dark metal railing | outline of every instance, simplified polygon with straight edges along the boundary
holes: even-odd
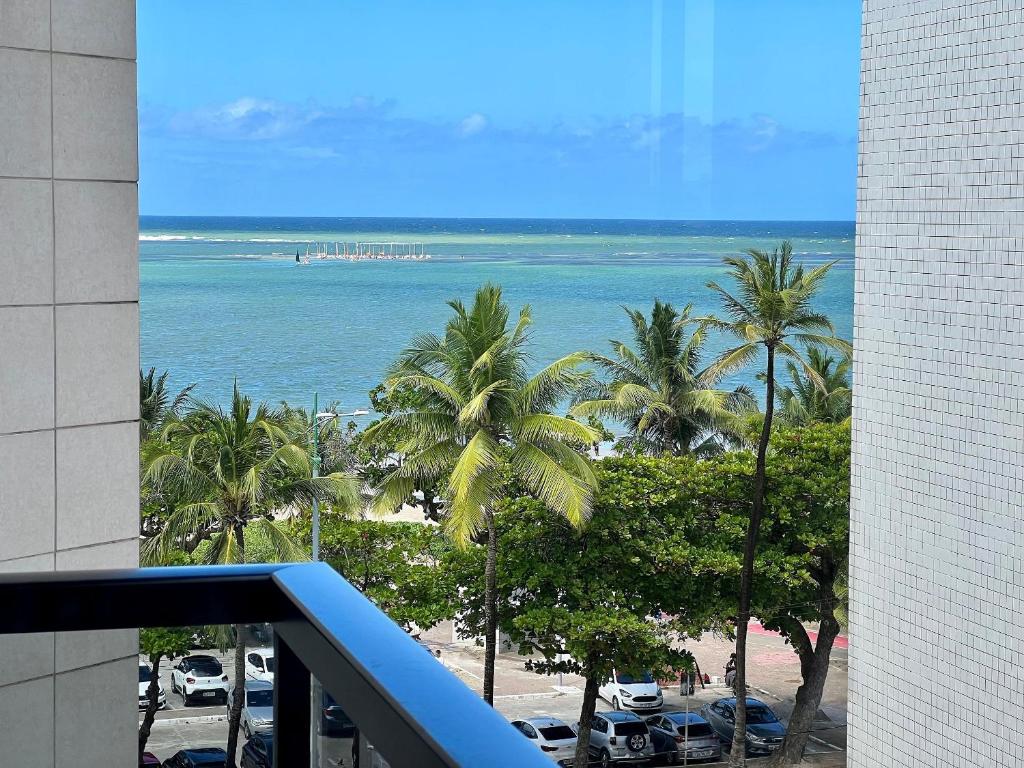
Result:
[[[310,765],[310,674],[314,675],[393,768],[431,768],[435,766],[551,766],[536,748],[329,566],[321,563],[271,565],[149,568],[130,570],[12,574],[0,576],[0,634],[81,630],[272,622],[275,631],[274,764],[277,768],[305,768]]]

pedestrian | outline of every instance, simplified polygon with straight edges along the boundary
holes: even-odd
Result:
[[[732,653],[725,667],[725,682],[728,687],[733,688],[736,676],[736,653]]]
[[[442,654],[440,649],[436,649],[434,652],[434,657],[435,655],[436,660],[444,665],[444,662],[442,658]]]

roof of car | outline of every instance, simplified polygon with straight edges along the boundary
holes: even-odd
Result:
[[[260,655],[265,657],[274,655],[274,650],[270,647],[262,647],[256,648],[250,650],[251,653],[256,653]]]
[[[594,713],[612,722],[641,721],[641,719],[634,713],[623,711],[607,711]]]
[[[751,697],[747,697],[746,702],[747,706],[760,706],[764,707],[768,706],[761,701]],[[718,702],[733,707],[736,705],[736,697],[729,697],[718,700]]]
[[[690,723],[706,723],[705,719],[695,712],[685,713],[687,712],[673,711],[665,712],[661,714],[672,721],[673,723],[684,724],[688,721]]]
[[[563,726],[567,725],[563,720],[549,716],[540,716],[526,719],[522,721],[539,728]]]
[[[205,654],[196,654],[187,656],[182,660],[187,661],[219,661],[216,657],[211,655]]]
[[[226,758],[227,754],[224,749],[217,747],[208,747],[206,748],[197,748],[182,750],[177,754],[183,754],[187,756],[197,765],[212,765],[223,764]]]

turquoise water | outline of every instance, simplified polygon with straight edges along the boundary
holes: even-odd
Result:
[[[368,407],[367,392],[414,334],[441,329],[449,313],[445,300],[458,297],[468,301],[483,281],[499,282],[513,308],[530,303],[534,319],[531,349],[536,367],[577,349],[607,350],[607,340],[629,338],[629,323],[620,306],[649,308],[655,297],[681,306],[691,301],[701,315],[720,309],[704,284],[724,278],[720,257],[751,247],[771,248],[784,239],[793,240],[795,252],[808,264],[836,260],[817,307],[831,317],[840,336],[852,337],[853,222],[680,222],[517,220],[353,219],[142,217],[140,224],[141,348],[143,368],[169,369],[175,386],[195,382],[198,395],[219,402],[229,397],[233,377],[253,398],[307,405],[316,390],[322,402],[338,401],[347,409]],[[380,241],[425,242],[430,261],[317,262],[298,268],[293,255],[312,241]],[[755,370],[736,375],[733,383],[754,384]],[[709,350],[723,349],[725,339],[713,338]]]

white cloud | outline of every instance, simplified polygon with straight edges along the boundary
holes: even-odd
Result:
[[[480,133],[487,127],[488,123],[487,117],[480,113],[473,113],[462,120],[459,125],[459,134],[466,137]]]

